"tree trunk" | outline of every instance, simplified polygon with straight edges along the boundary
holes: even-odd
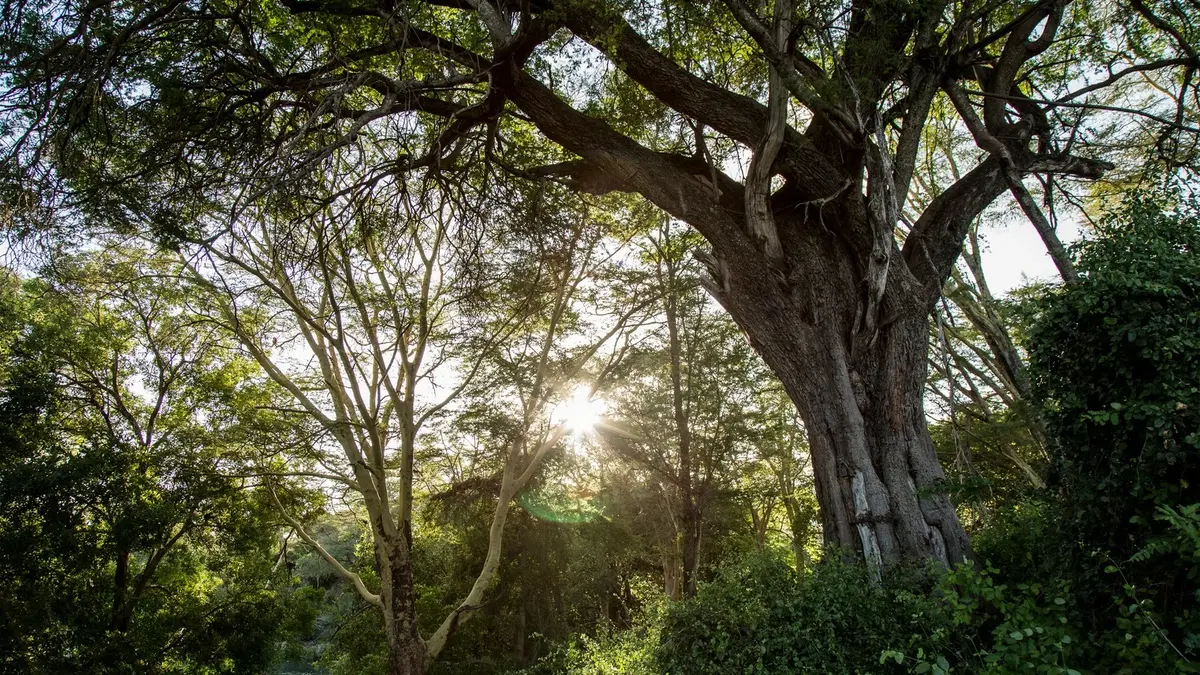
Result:
[[[712,276],[704,285],[725,307],[787,389],[810,434],[816,488],[826,540],[859,551],[873,567],[904,559],[951,563],[971,557],[970,542],[941,484],[945,481],[926,427],[922,400],[927,364],[927,318],[961,250],[970,221],[1007,188],[1006,173],[1041,171],[1096,178],[1112,165],[1076,157],[1035,154],[1017,142],[1000,155],[993,154],[932,199],[912,225],[901,250],[894,235],[908,189],[920,136],[936,86],[909,111],[896,155],[890,157],[879,125],[877,139],[852,138],[838,125],[855,124],[820,112],[803,134],[787,129],[771,173],[785,179],[768,200],[780,245],[765,253],[746,223],[745,187],[700,157],[654,151],[573,107],[521,68],[521,57],[497,71],[495,82],[546,136],[582,158],[539,168],[541,175],[570,176],[570,186],[584,193],[636,192],[701,234],[713,248],[701,258]],[[648,44],[632,27],[574,4],[567,27],[618,62],[620,69],[673,109],[748,147],[758,147],[770,116],[765,106],[696,77]],[[878,68],[869,58],[859,65],[865,73]]]
[[[685,503],[681,520],[682,528],[682,566],[683,598],[691,598],[696,594],[699,560],[699,552],[701,540],[701,529],[702,517],[694,503],[694,497],[686,494],[687,503]]]
[[[672,387],[673,414],[676,427],[678,450],[677,480],[682,506],[681,513],[682,591],[685,598],[694,597],[696,590],[701,526],[702,522],[693,476],[692,437],[683,388],[683,373],[678,294],[681,290],[677,282],[677,271],[675,263],[669,256],[665,256],[664,310],[668,331],[669,370]]]
[[[514,659],[517,663],[522,664],[526,661],[525,647],[526,629],[526,607],[524,598],[521,598],[518,605],[518,613],[517,622],[515,627],[514,646]]]
[[[802,575],[809,567],[811,562],[809,558],[806,546],[810,535],[810,520],[808,512],[793,495],[788,494],[782,498],[791,531],[791,546],[794,557],[796,571]]]
[[[803,575],[809,568],[811,564],[806,547],[806,541],[804,537],[795,533],[795,526],[793,526],[793,535],[791,545],[794,558],[794,562],[797,573]]]
[[[765,548],[765,538],[770,520],[770,510],[767,508],[762,516],[758,513],[753,504],[751,504],[749,509],[751,518],[751,522],[754,535],[755,547],[757,551],[762,552]]]
[[[790,258],[767,265],[762,261],[732,259],[720,264],[710,289],[748,336],[750,342],[777,375],[803,418],[810,441],[815,482],[826,542],[859,551],[873,569],[902,560],[936,560],[948,565],[970,557],[970,541],[941,485],[945,481],[926,427],[922,397],[926,373],[928,294],[902,265],[892,264],[875,334],[855,330],[867,290],[862,278],[865,263],[855,259],[846,243],[823,226],[791,210],[791,219],[776,217]],[[889,254],[896,260],[901,254],[893,247]]]
[[[126,593],[128,584],[130,551],[122,549],[117,555],[114,578],[114,592],[112,606],[112,613],[110,621],[110,628],[114,631],[122,632],[128,629],[126,606]]]
[[[663,583],[664,595],[671,600],[681,600],[680,573],[678,562],[674,556],[664,553],[662,560],[663,574]]]
[[[404,537],[404,533],[398,533],[396,537],[386,537],[377,532],[376,537],[377,557],[381,580],[380,597],[389,652],[388,675],[421,675],[426,671],[429,661],[425,644],[420,636],[416,622],[416,598],[411,557],[406,542],[390,540]]]

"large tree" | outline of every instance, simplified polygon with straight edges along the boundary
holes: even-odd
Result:
[[[480,610],[499,573],[505,528],[514,498],[524,490],[570,429],[551,420],[554,405],[578,379],[602,379],[607,349],[643,308],[635,302],[611,309],[624,298],[585,289],[621,251],[582,210],[569,225],[550,206],[521,224],[530,229],[562,224],[543,233],[506,238],[498,225],[482,239],[471,236],[473,216],[453,208],[433,183],[380,182],[372,193],[338,197],[325,204],[315,197],[334,188],[313,184],[291,209],[248,210],[230,226],[180,250],[188,279],[196,285],[197,313],[227,332],[291,399],[290,407],[321,430],[308,459],[315,467],[301,474],[319,480],[329,494],[343,494],[367,514],[379,585],[350,569],[306,530],[303,516],[280,489],[271,494],[287,525],[382,615],[391,672],[424,672],[463,623]],[[426,638],[421,636],[413,550],[413,510],[421,482],[439,487],[455,476],[422,444],[455,457],[459,467],[494,490],[488,522],[488,544],[473,585]],[[494,423],[485,432],[472,423],[484,409]],[[451,425],[465,437],[430,431]],[[295,474],[295,462],[271,472]],[[340,186],[340,175],[330,172],[326,182]]]
[[[646,329],[619,384],[607,396],[613,403],[612,414],[631,436],[604,433],[602,443],[620,463],[635,466],[647,473],[648,483],[657,485],[661,505],[650,511],[652,519],[660,521],[665,593],[675,599],[695,596],[707,543],[720,538],[721,526],[717,514],[755,454],[774,446],[769,418],[778,406],[778,384],[724,313],[705,294],[698,281],[699,266],[688,254],[703,242],[682,225],[652,213],[659,225],[644,237],[640,268],[657,297],[657,324]]]
[[[3,17],[11,40],[5,52],[8,172],[22,180],[6,189],[11,219],[35,225],[51,202],[76,206],[79,216],[151,224],[170,235],[215,204],[236,209],[288,186],[288,179],[320,168],[335,155],[360,161],[364,183],[413,168],[462,178],[455,185],[480,192],[506,175],[560,182],[584,193],[635,192],[704,235],[710,289],[784,384],[807,428],[826,539],[861,552],[873,566],[908,557],[950,562],[970,556],[970,543],[945,493],[922,405],[929,317],[973,218],[1004,193],[1011,193],[1053,250],[1057,245],[1050,221],[1023,182],[1033,174],[1051,183],[1100,177],[1111,165],[1096,156],[1108,146],[1155,145],[1167,161],[1187,160],[1195,118],[1195,9],[1153,0],[989,2],[944,0],[774,3],[767,18],[743,0],[630,2],[595,0],[285,0],[146,3],[146,1],[7,3]],[[937,192],[914,218],[907,202],[927,123],[946,118],[969,133],[979,151],[963,152],[961,177]],[[751,151],[743,180],[736,180],[743,150]]]
[[[270,409],[276,398],[252,366],[231,352],[228,339],[190,313],[183,285],[169,281],[169,260],[125,248],[67,260],[20,286],[5,272],[0,314],[5,318],[0,363],[0,570],[6,581],[0,595],[0,673],[75,673],[263,671],[270,667],[285,614],[277,593],[286,580],[274,563],[277,526],[260,484],[246,474],[259,455],[275,451],[292,439],[293,425]]]

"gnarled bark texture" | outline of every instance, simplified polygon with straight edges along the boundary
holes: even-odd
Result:
[[[942,0],[918,3],[866,0],[848,4],[833,30],[814,37],[822,18],[808,17],[805,31],[788,31],[798,20],[790,2],[774,2],[770,22],[745,0],[723,0],[726,10],[760,51],[771,78],[769,105],[692,72],[648,38],[669,16],[627,19],[623,6],[598,0],[414,0],[400,12],[391,1],[284,0],[291,11],[349,17],[378,25],[385,41],[355,54],[398,55],[419,50],[451,74],[410,83],[372,72],[368,61],[342,60],[311,72],[279,74],[254,64],[244,69],[263,92],[292,98],[320,118],[329,93],[364,87],[379,108],[339,112],[362,126],[385,116],[421,113],[442,126],[426,152],[398,159],[390,170],[451,168],[471,149],[526,178],[552,178],[584,193],[636,192],[707,239],[708,290],[725,306],[784,384],[808,428],[826,539],[858,551],[875,566],[906,558],[950,563],[970,556],[970,543],[939,485],[943,479],[925,425],[921,398],[926,365],[926,320],[959,253],[969,222],[1002,193],[1012,191],[1035,220],[1041,215],[1021,183],[1029,174],[1098,178],[1108,164],[1071,155],[1048,118],[1053,106],[1030,99],[1020,85],[1029,75],[1028,64],[1054,43],[1068,0],[1027,3],[1012,20],[997,21],[991,5],[976,12]],[[541,80],[545,65],[527,67],[534,51],[562,30],[589,44],[629,79],[695,130],[695,146],[683,152],[654,149],[575,108]],[[948,97],[985,157],[935,197],[898,242],[905,205],[934,102]],[[518,156],[506,158],[499,119],[514,111],[577,159],[548,166],[522,167]],[[723,173],[704,147],[706,134],[754,151],[754,179],[748,187]],[[469,48],[414,8],[423,4],[469,15],[490,36],[490,47]],[[787,124],[793,105],[803,109],[804,129]],[[474,98],[457,96],[463,86],[474,87]]]
[[[725,264],[727,278],[717,296],[782,382],[804,420],[811,447],[814,474],[826,542],[859,549],[870,564],[890,563],[902,558],[935,559],[945,564],[969,557],[971,546],[950,502],[938,487],[944,478],[925,425],[922,390],[926,373],[927,313],[916,279],[894,278],[878,335],[853,334],[859,303],[860,271],[852,250],[814,219],[804,220],[802,214],[777,214],[782,237],[789,242],[791,275],[786,283],[752,260]]]
[[[540,169],[543,174],[565,176],[576,189],[592,193],[636,191],[674,217],[693,226],[712,246],[702,259],[709,271],[706,288],[723,304],[785,386],[808,430],[826,541],[857,550],[874,569],[904,559],[952,563],[970,557],[970,541],[940,485],[944,478],[925,424],[922,400],[927,354],[927,318],[959,253],[971,219],[1007,189],[1013,175],[1036,172],[1098,177],[1106,165],[1064,154],[1039,154],[1029,149],[1030,134],[1004,132],[1004,153],[994,153],[931,201],[900,246],[894,235],[915,163],[920,135],[942,76],[913,61],[907,73],[881,71],[865,54],[884,41],[902,47],[915,33],[918,16],[896,24],[866,10],[845,46],[844,77],[858,79],[853,101],[828,101],[807,90],[789,88],[815,115],[804,134],[787,127],[770,173],[786,180],[768,201],[780,247],[765,246],[747,222],[744,187],[698,155],[690,157],[651,150],[571,106],[523,69],[524,55],[553,25],[529,25],[514,38],[493,34],[506,67],[496,71],[494,84],[550,138],[582,159]],[[572,2],[565,27],[606,54],[628,75],[668,106],[753,149],[769,124],[766,106],[694,76],[654,48],[616,15]],[[860,114],[878,104],[889,77],[903,77],[910,90],[896,147],[887,147],[879,119]],[[1016,91],[1008,75],[982,82],[1004,96]],[[771,60],[771,65],[795,76],[794,63]],[[1037,10],[1046,16],[1056,4]],[[1026,32],[1009,39],[1028,40]]]

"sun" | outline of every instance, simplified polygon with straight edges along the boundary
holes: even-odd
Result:
[[[564,425],[570,431],[577,434],[582,434],[591,430],[601,421],[604,411],[604,405],[599,401],[592,398],[590,388],[586,386],[579,386],[571,394],[556,406],[552,415],[552,419],[555,423]]]

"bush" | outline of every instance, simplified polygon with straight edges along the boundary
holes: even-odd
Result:
[[[718,580],[702,587],[694,600],[672,606],[664,618],[663,637],[655,653],[660,672],[676,674],[733,673],[877,673],[893,665],[880,666],[880,654],[886,650],[920,643],[935,631],[943,614],[924,591],[930,588],[929,575],[919,570],[895,570],[876,583],[863,567],[844,564],[833,558],[817,566],[813,575],[798,580],[791,567],[775,556],[754,556],[742,564],[723,570]]]
[[[1044,404],[1047,429],[1056,441],[1054,456],[1056,473],[1065,495],[1066,516],[1086,547],[1126,558],[1164,527],[1152,519],[1157,507],[1200,502],[1200,218],[1195,205],[1166,210],[1159,199],[1135,197],[1126,210],[1105,221],[1103,235],[1080,246],[1076,252],[1081,279],[1043,297],[1029,337],[1030,371],[1036,393]]]
[[[987,529],[976,538],[977,552],[985,567],[960,566],[942,579],[939,597],[953,612],[953,625],[941,652],[966,671],[993,674],[1021,672],[1118,674],[1196,672],[1197,622],[1196,609],[1200,596],[1179,599],[1187,608],[1164,613],[1152,600],[1157,588],[1129,573],[1132,566],[1166,563],[1185,567],[1193,578],[1200,569],[1200,506],[1179,510],[1162,508],[1159,517],[1171,527],[1166,534],[1155,538],[1125,563],[1101,552],[1082,557],[1061,513],[1070,511],[1070,505],[1028,502],[996,515]]]
[[[1184,506],[1200,502],[1200,209],[1196,203],[1171,204],[1173,195],[1135,195],[1123,211],[1103,221],[1102,235],[1079,246],[1076,257],[1082,278],[1042,297],[1029,333],[1030,374],[1053,440],[1054,479],[1060,491],[1061,538],[1068,542],[1073,563],[1066,569],[1086,610],[1078,617],[1096,645],[1103,647],[1108,671],[1167,672],[1186,664],[1185,653],[1196,648],[1194,611],[1200,584],[1195,565],[1175,546],[1164,544],[1180,531]]]
[[[939,598],[952,613],[953,619],[950,648],[957,648],[957,658],[968,670],[988,675],[1015,675],[1019,673],[1041,673],[1047,675],[1079,675],[1079,671],[1071,668],[1079,659],[1079,637],[1074,632],[1068,617],[1072,605],[1069,582],[1057,579],[1044,585],[1035,581],[1009,585],[995,582],[996,568],[979,569],[969,563],[957,567],[941,579]]]
[[[654,675],[658,672],[654,658],[654,649],[660,639],[661,617],[656,610],[651,609],[645,614],[629,630],[617,630],[603,629],[595,638],[583,636],[568,645],[562,660],[563,667],[554,672],[568,672],[574,675]]]
[[[654,659],[654,651],[661,638],[663,612],[666,600],[660,597],[657,601],[646,601],[635,615],[631,627],[622,630],[610,625],[600,627],[594,636],[583,634],[577,635],[563,646],[538,662],[535,666],[518,671],[519,675],[557,675],[565,672],[574,675],[657,675],[659,671]]]

